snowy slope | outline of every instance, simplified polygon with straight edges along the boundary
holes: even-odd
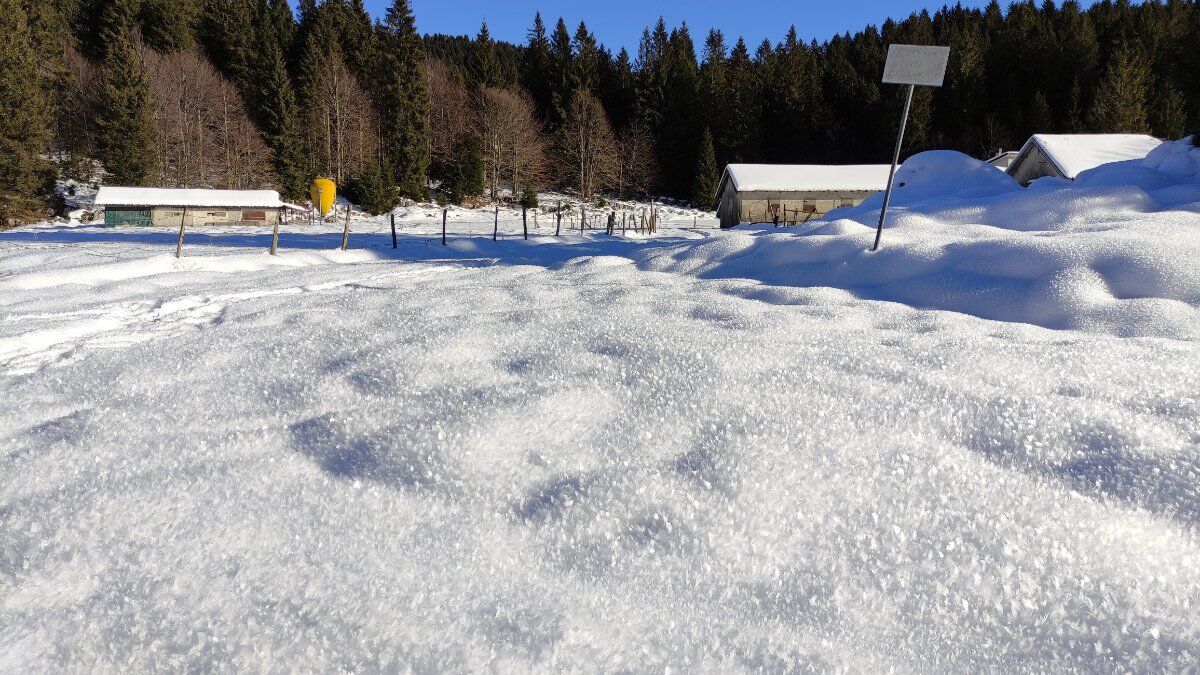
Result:
[[[729,236],[658,253],[648,264],[651,269],[692,274],[707,278],[754,278],[773,285],[838,287],[862,298],[900,302],[915,307],[955,311],[993,319],[1130,336],[1200,338],[1200,267],[1194,252],[1200,249],[1200,183],[1189,161],[1200,166],[1200,151],[1183,142],[1168,145],[1144,161],[1112,164],[1084,173],[1077,182],[1040,180],[1026,191],[996,168],[954,152],[936,151],[910,158],[900,170],[881,252],[869,253],[883,196],[877,194],[857,207],[839,209],[797,232],[766,227],[740,228]]]
[[[909,162],[882,252],[868,257],[870,203],[809,230],[721,232],[681,222],[657,236],[549,235],[544,220],[527,243],[509,211],[497,243],[479,212],[457,211],[459,233],[441,247],[437,212],[417,207],[400,212],[400,249],[393,251],[384,219],[355,219],[350,252],[337,251],[338,227],[288,227],[281,256],[267,257],[265,232],[211,227],[189,233],[183,260],[172,258],[176,233],[168,229],[21,228],[0,239],[0,670],[684,670],[1183,670],[1200,667],[1200,343],[1174,311],[1195,317],[1191,266],[1158,242],[1163,230],[1186,249],[1200,212],[1189,200],[1191,155],[1180,149],[1126,175],[1153,171],[1162,188],[1080,186],[1018,191],[982,172],[949,195],[934,190],[941,165],[968,176],[973,169],[952,156]],[[1105,255],[1119,261],[1112,279],[1150,276],[1140,297],[1087,299],[1030,291],[1046,314],[1002,282],[1022,273],[1037,281],[1091,269]],[[980,306],[1005,306],[1006,322],[991,320]],[[1126,329],[1130,302],[1147,318]]]

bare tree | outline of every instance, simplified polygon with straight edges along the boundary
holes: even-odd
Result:
[[[565,121],[559,133],[558,145],[564,167],[575,180],[581,198],[589,199],[598,191],[611,187],[618,174],[617,145],[609,122],[599,101],[587,90],[579,90],[572,98],[568,107]]]
[[[368,164],[379,156],[379,124],[372,100],[350,71],[341,55],[336,50],[321,61],[322,67],[314,90],[312,106],[309,110],[310,121],[309,132],[316,135],[312,142],[314,169],[329,176],[340,184],[351,176],[364,170]]]
[[[647,125],[641,120],[635,120],[624,128],[618,138],[619,156],[617,187],[619,194],[625,196],[630,193],[647,194],[656,176],[656,161],[654,136]]]
[[[247,113],[239,93],[231,82],[219,74],[207,59],[197,51],[183,51],[167,54],[146,50],[144,55],[148,77],[156,101],[155,120],[159,139],[160,169],[157,181],[162,186],[191,186],[241,188],[274,183],[269,163],[270,152]]]
[[[476,108],[476,128],[481,144],[488,190],[492,200],[497,198],[502,178],[509,178],[514,195],[521,186],[536,186],[544,180],[546,143],[542,135],[532,99],[522,88],[504,89],[484,86],[478,93]]]
[[[429,94],[429,132],[428,136],[430,156],[435,165],[445,165],[453,160],[455,149],[462,138],[473,131],[472,111],[470,97],[466,86],[452,75],[443,61],[427,57],[423,63],[423,70]]]

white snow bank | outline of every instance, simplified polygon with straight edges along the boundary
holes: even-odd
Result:
[[[276,190],[227,190],[205,189],[179,189],[109,186],[101,186],[95,197],[95,206],[195,207],[206,208],[210,207],[249,208],[282,208],[284,204]]]
[[[726,278],[752,278],[774,285],[823,286],[845,289],[862,298],[900,302],[915,307],[956,311],[993,319],[1130,336],[1200,339],[1200,269],[1195,252],[1200,249],[1200,194],[1192,167],[1200,153],[1181,142],[1168,145],[1147,160],[1109,165],[1082,176],[1076,185],[1067,181],[1023,191],[1010,177],[990,166],[955,152],[939,151],[914,155],[900,169],[881,251],[869,254],[882,196],[877,194],[859,206],[837,209],[802,233],[775,230],[730,232],[727,237],[649,254],[646,265],[652,269]]]
[[[876,191],[885,189],[890,165],[786,165],[764,164],[728,164],[721,182],[731,180],[738,191],[766,191],[775,192],[798,191]]]
[[[856,299],[847,291],[651,273],[614,257],[647,247],[610,238],[551,245],[475,238],[487,256],[543,256],[536,265],[399,261],[261,268],[221,274],[184,270],[114,283],[0,291],[0,346],[15,340],[28,347],[0,361],[0,552],[0,671],[765,672],[1191,671],[1200,666],[1200,343],[1062,332]],[[108,237],[74,245],[1,235],[2,270],[16,274],[89,268],[100,255],[147,256],[146,234],[70,231],[62,237]],[[831,254],[871,228],[843,219],[839,235],[760,237],[759,260],[767,271],[806,250],[785,241],[824,240]],[[907,222],[874,261],[900,276],[917,256],[916,244],[900,244]],[[735,257],[749,235],[710,237]],[[441,246],[409,239],[400,249],[448,256]],[[578,260],[554,267],[545,261],[575,250]],[[156,250],[175,246],[165,231]]]

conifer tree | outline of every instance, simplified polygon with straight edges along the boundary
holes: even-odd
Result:
[[[698,207],[704,210],[710,210],[714,208],[716,199],[715,194],[719,178],[713,143],[713,138],[710,130],[706,128],[703,133],[695,173],[692,201]]]
[[[10,219],[33,215],[45,208],[38,204],[37,195],[45,186],[47,168],[39,156],[45,150],[48,139],[47,130],[50,114],[45,88],[39,77],[39,60],[32,43],[32,36],[21,0],[0,0],[0,35],[7,36],[0,43],[0,101],[20,102],[16,105],[9,105],[0,117],[0,226]]]
[[[116,184],[141,185],[149,183],[156,173],[158,158],[151,91],[143,65],[132,37],[132,28],[128,28],[109,45],[108,54],[103,65],[103,80],[100,96],[97,123],[97,145],[98,157],[109,174],[109,181]]]
[[[699,73],[699,97],[702,122],[707,129],[716,131],[714,142],[718,154],[722,159],[729,155],[730,110],[729,106],[726,46],[722,32],[713,28],[707,36],[703,53],[703,59]]]
[[[585,23],[581,21],[572,40],[574,58],[571,70],[570,87],[572,92],[582,89],[595,92],[598,87],[600,64],[600,56],[597,41],[587,28]]]
[[[557,130],[566,118],[566,108],[573,95],[572,78],[573,54],[571,37],[564,21],[560,16],[550,39],[550,76],[551,98],[550,114],[547,120],[547,128],[552,131]]]
[[[423,49],[408,0],[394,0],[387,12],[381,35],[377,82],[384,154],[401,194],[423,200],[427,192],[427,172],[429,164],[428,139],[428,96],[421,67]]]
[[[483,87],[498,86],[499,81],[495,50],[495,46],[490,36],[486,21],[481,24],[480,30],[473,44],[471,67],[471,74],[472,84]]]
[[[535,16],[533,27],[527,33],[527,43],[521,59],[519,78],[520,83],[532,96],[539,116],[544,120],[549,116],[551,106],[550,61],[550,44],[541,14],[537,12]]]
[[[287,67],[281,39],[275,33],[279,24],[273,21],[261,21],[259,25],[259,48],[254,57],[254,70],[256,74],[248,106],[252,112],[272,153],[273,165],[283,193],[293,199],[303,198],[307,190],[309,177],[305,167],[304,137],[300,125],[300,115],[295,92]]]
[[[194,6],[190,0],[143,0],[138,15],[143,38],[147,45],[160,52],[172,52],[184,50],[192,46],[194,38],[195,23]]]
[[[1098,86],[1089,119],[1092,130],[1104,133],[1146,133],[1150,132],[1147,110],[1150,70],[1141,56],[1130,46],[1122,46],[1112,57]]]
[[[760,106],[759,91],[755,78],[754,67],[745,42],[740,36],[730,55],[728,62],[728,92],[721,95],[727,100],[728,121],[724,135],[726,140],[728,154],[724,159],[728,162],[747,162],[760,158],[759,135],[760,131],[759,116]]]
[[[1151,117],[1153,135],[1168,140],[1178,139],[1187,135],[1187,124],[1186,101],[1182,94],[1167,82],[1161,80],[1154,98],[1156,104]]]

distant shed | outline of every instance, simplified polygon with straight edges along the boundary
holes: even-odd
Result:
[[[717,214],[722,227],[731,227],[740,223],[774,222],[777,216],[780,222],[802,222],[822,216],[836,207],[858,205],[871,194],[885,189],[890,165],[804,165],[728,164],[722,174],[717,191],[718,204]]]
[[[285,205],[277,191],[262,190],[163,189],[158,188],[102,186],[96,196],[95,205],[105,209],[104,225],[165,226],[221,224],[238,225],[273,225],[279,221]]]
[[[1020,151],[1003,151],[985,161],[989,164],[1006,172],[1020,154]]]
[[[1151,136],[1138,134],[1036,134],[1027,141],[1006,171],[1022,185],[1026,186],[1035,179],[1050,176],[1073,180],[1081,173],[1104,164],[1115,162],[1142,159],[1161,144],[1160,140]]]

